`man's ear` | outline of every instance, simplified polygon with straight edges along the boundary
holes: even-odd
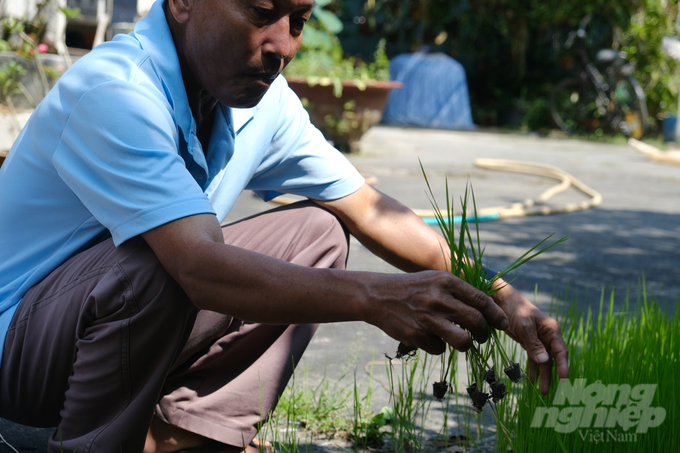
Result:
[[[166,4],[169,11],[174,18],[178,23],[186,23],[189,19],[190,14],[193,7],[194,0],[167,0]]]

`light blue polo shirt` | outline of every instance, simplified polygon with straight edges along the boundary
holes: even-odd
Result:
[[[165,223],[194,214],[214,213],[222,222],[243,189],[251,189],[266,200],[285,192],[316,199],[333,200],[354,193],[364,180],[343,155],[329,145],[318,130],[310,125],[306,111],[281,76],[275,81],[260,103],[252,109],[231,109],[218,104],[207,159],[196,136],[196,126],[189,107],[176,52],[160,0],[129,35],[118,35],[113,41],[102,44],[73,65],[39,105],[18,138],[0,170],[0,359],[7,330],[17,305],[27,290],[72,256],[110,235],[116,245]]]

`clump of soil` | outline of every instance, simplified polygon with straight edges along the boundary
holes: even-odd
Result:
[[[406,360],[411,359],[417,352],[417,347],[408,346],[401,342],[400,342],[398,346],[397,352],[395,358],[400,359],[404,358]],[[392,360],[392,358],[386,355],[388,359]]]
[[[510,366],[504,368],[505,374],[510,378],[513,383],[518,383],[525,376],[522,372],[520,367],[518,363],[510,361]]]
[[[450,385],[445,381],[439,381],[441,382],[437,382],[433,383],[433,394],[434,398],[438,401],[442,401],[450,387]]]
[[[478,412],[482,412],[484,406],[489,399],[490,395],[479,390],[476,382],[466,389],[469,395],[472,400],[472,406],[474,410]]]
[[[505,384],[499,381],[495,381],[492,383],[490,383],[491,391],[491,397],[493,402],[496,403],[504,398],[504,396],[508,394]]]
[[[494,403],[496,403],[504,398],[504,396],[508,394],[505,384],[498,380],[495,374],[495,369],[491,368],[486,371],[485,380],[489,385],[491,390],[491,398]]]
[[[497,381],[496,375],[495,374],[495,370],[492,368],[491,368],[486,371],[485,380],[489,385],[492,385],[493,382]]]

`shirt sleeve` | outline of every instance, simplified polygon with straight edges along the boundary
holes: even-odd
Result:
[[[250,182],[247,188],[252,190],[266,201],[284,193],[288,193],[321,200],[334,200],[348,195],[359,189],[364,184],[364,179],[342,153],[330,145],[319,130],[311,124],[308,114],[297,96],[288,86],[283,77],[279,77],[278,90],[265,98],[258,113],[269,115],[273,112],[278,113],[275,119],[275,132],[266,155]]]
[[[116,80],[103,83],[86,92],[78,101],[67,122],[60,141],[53,155],[53,163],[60,176],[83,204],[101,224],[110,231],[116,245],[158,226],[186,216],[203,213],[214,213],[210,201],[187,170],[184,162],[178,153],[179,133],[170,107],[166,100],[149,88],[125,81]]]

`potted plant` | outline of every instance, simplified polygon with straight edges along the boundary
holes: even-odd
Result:
[[[58,7],[53,0],[40,0],[35,3],[35,10],[32,16],[19,19],[12,17],[4,17],[0,19],[0,164],[1,166],[9,149],[35,107],[51,88],[70,62],[68,55],[58,55],[48,52],[57,50],[46,42],[46,30],[48,22],[55,12],[62,14],[67,18],[77,19],[81,17],[79,8]]]
[[[323,8],[330,5],[333,0],[318,0],[313,10],[312,18],[305,27],[301,49],[283,73],[289,85],[302,100],[310,115],[311,120],[337,148],[343,151],[359,152],[359,139],[371,127],[380,121],[390,90],[402,87],[401,83],[389,80],[389,62],[385,53],[385,42],[381,41],[370,64],[352,57],[346,58],[339,40],[336,35],[343,29],[343,24],[333,12]]]

